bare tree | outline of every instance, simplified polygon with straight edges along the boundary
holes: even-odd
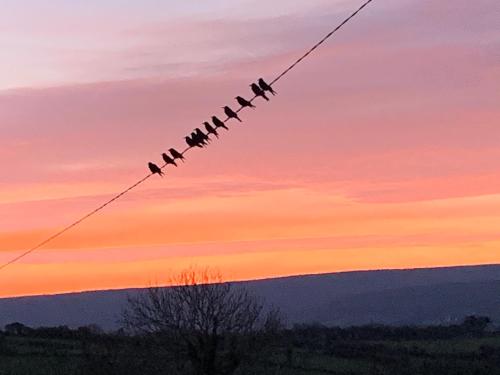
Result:
[[[188,362],[190,366],[181,370],[184,373],[190,370],[198,375],[220,375],[233,373],[239,366],[245,351],[245,345],[249,345],[249,341],[258,328],[264,326],[258,322],[262,314],[262,304],[245,290],[233,284],[223,282],[220,274],[207,269],[201,270],[190,269],[182,272],[171,281],[175,287],[167,288],[150,287],[144,293],[129,299],[128,307],[124,313],[124,321],[127,327],[138,333],[153,334],[166,338],[172,344],[170,352],[175,352],[174,360]]]

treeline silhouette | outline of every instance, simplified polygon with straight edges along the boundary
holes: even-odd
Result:
[[[344,328],[336,327],[328,327],[318,324],[306,325],[296,325],[293,330],[288,331],[291,335],[297,345],[301,346],[316,345],[313,343],[323,342],[325,346],[329,341],[348,340],[425,340],[443,340],[466,337],[483,337],[488,334],[497,334],[497,332],[489,329],[491,322],[490,318],[481,316],[467,316],[461,324],[418,326],[398,326],[376,325],[376,324]]]
[[[66,326],[31,328],[19,323],[8,324],[0,334],[0,374],[53,374],[57,373],[74,374],[215,374],[317,374],[411,374],[429,374],[500,374],[500,331],[493,329],[487,317],[469,316],[461,324],[426,326],[413,326],[399,327],[379,325],[370,325],[355,327],[328,327],[317,324],[303,324],[286,327],[275,325],[252,332],[241,333],[233,337],[222,350],[225,354],[217,365],[217,372],[205,369],[195,369],[174,336],[160,333],[142,335],[126,333],[126,329],[106,333],[96,326],[85,326],[73,329]],[[24,370],[30,372],[17,372],[8,362],[24,364]],[[345,369],[346,364],[335,366],[343,361],[352,362],[357,369]],[[230,351],[231,345],[236,345],[237,351]]]
[[[347,340],[351,341],[382,340],[404,341],[413,340],[444,340],[458,338],[492,337],[500,335],[500,330],[491,326],[491,319],[488,317],[471,315],[467,317],[460,324],[417,326],[394,326],[373,324],[369,325],[346,327],[329,327],[318,323],[304,324],[296,324],[288,328],[282,326],[283,322],[279,321],[274,327],[267,326],[264,331],[268,337],[276,335],[273,339],[278,339],[288,341],[299,347],[307,347],[319,349],[325,348],[330,341]],[[84,338],[90,338],[94,339],[104,337],[120,338],[145,337],[140,335],[130,335],[124,328],[114,331],[106,332],[97,325],[87,325],[72,329],[65,325],[53,327],[43,327],[33,328],[18,322],[14,322],[5,326],[0,332],[0,337],[16,337],[78,340]]]

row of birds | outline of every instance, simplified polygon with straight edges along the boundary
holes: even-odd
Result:
[[[182,153],[173,148],[168,149],[169,154],[163,152],[162,157],[165,163],[164,166],[171,165],[178,167],[176,160],[180,160],[184,162],[185,158],[183,154],[193,147],[197,147],[204,148],[210,141],[210,136],[212,135],[218,138],[218,129],[221,128],[229,130],[224,121],[220,120],[217,116],[212,116],[212,125],[208,122],[204,122],[206,133],[203,132],[200,128],[196,128],[190,135],[185,137],[188,148]],[[266,91],[276,96],[275,90],[264,79],[260,78],[257,83],[252,83],[250,86],[255,96],[254,98],[261,97],[267,101],[269,101],[269,97],[266,95]],[[253,99],[249,101],[240,96],[236,96],[236,100],[240,106],[240,110],[246,108],[256,108],[252,103]],[[235,119],[242,122],[237,113],[228,106],[223,107],[223,108],[228,120]],[[163,176],[164,173],[159,166],[149,161],[148,166],[152,174],[156,174]]]

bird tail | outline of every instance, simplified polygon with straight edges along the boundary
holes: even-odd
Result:
[[[240,122],[242,122],[242,121],[239,117],[239,116],[234,117]]]
[[[262,97],[267,101],[269,101],[269,99],[263,92]]]
[[[270,91],[273,96],[274,96],[278,93],[271,87],[270,87]]]
[[[160,170],[158,173],[162,178],[164,174],[164,172]]]

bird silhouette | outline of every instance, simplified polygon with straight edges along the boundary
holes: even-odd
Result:
[[[210,138],[199,128],[196,128],[195,131],[196,137],[202,141],[202,143],[206,143],[210,142]]]
[[[196,140],[191,138],[193,135],[192,133],[190,138],[190,136],[186,136],[185,139],[186,142],[189,147],[192,148],[198,146],[198,147],[202,147]]]
[[[199,132],[195,129],[191,134],[191,138],[202,147],[207,146],[210,141],[210,139],[202,132],[201,131]]]
[[[149,161],[148,166],[152,174],[160,174],[158,175],[163,176],[164,173],[162,171],[160,167],[159,167],[155,164]]]
[[[251,108],[255,108],[255,107],[251,102],[240,96],[238,96],[235,98],[242,108],[248,107]]]
[[[213,115],[212,120],[213,124],[218,128],[221,127],[227,130],[229,130],[228,128],[223,121],[221,121],[218,117],[214,116]]]
[[[203,148],[206,144],[206,142],[205,142],[193,131],[190,136],[191,144],[193,145],[190,147],[198,147]],[[186,141],[187,143],[187,138]]]
[[[183,155],[175,149],[174,148],[170,148],[169,151],[172,156],[174,160],[178,159],[184,162],[185,159]]]
[[[217,130],[209,123],[208,122],[204,122],[205,128],[208,133],[208,134],[212,134],[217,138],[219,137],[218,134]]]
[[[175,160],[165,153],[163,153],[162,156],[163,159],[167,166],[168,164],[173,165],[177,167],[177,162],[176,164]]]
[[[255,83],[254,83],[250,85],[250,86],[253,92],[256,96],[259,96],[263,98],[267,101],[269,101],[269,98],[266,96],[264,91]]]
[[[273,96],[276,95],[276,91],[262,78],[260,78],[258,82],[259,87],[264,91],[266,91],[270,92]]]
[[[239,118],[237,113],[232,110],[229,106],[224,106],[226,107],[221,107],[225,110],[224,111],[228,118],[232,118],[236,119],[240,122],[242,122],[243,121]]]

